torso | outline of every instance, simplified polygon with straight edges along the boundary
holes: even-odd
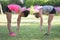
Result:
[[[50,13],[53,9],[55,7],[51,6],[47,5],[49,6],[43,6],[42,8],[44,13]]]
[[[10,4],[9,6],[8,4],[8,7],[10,10],[15,12],[18,13],[19,8],[22,8],[18,5],[14,4]]]

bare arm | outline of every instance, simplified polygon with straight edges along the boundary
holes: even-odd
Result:
[[[40,21],[40,30],[42,31],[43,19],[42,14],[42,10],[39,11]]]
[[[21,20],[21,15],[19,13],[17,20],[17,25],[19,28]]]
[[[19,9],[17,21],[17,30],[19,31],[21,19],[22,13],[20,9]]]

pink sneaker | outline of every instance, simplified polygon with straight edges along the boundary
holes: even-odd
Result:
[[[15,36],[17,35],[13,32],[9,33],[9,36]]]

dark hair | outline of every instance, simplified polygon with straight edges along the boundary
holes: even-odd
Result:
[[[39,13],[34,13],[33,16],[34,14],[36,18],[39,18],[38,14],[39,16]]]
[[[27,17],[30,11],[26,10],[24,12],[23,10],[24,16],[25,17]]]

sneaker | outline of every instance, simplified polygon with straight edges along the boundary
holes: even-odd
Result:
[[[9,36],[15,36],[17,35],[13,32],[9,33]]]
[[[48,33],[43,34],[49,36],[51,34]]]

